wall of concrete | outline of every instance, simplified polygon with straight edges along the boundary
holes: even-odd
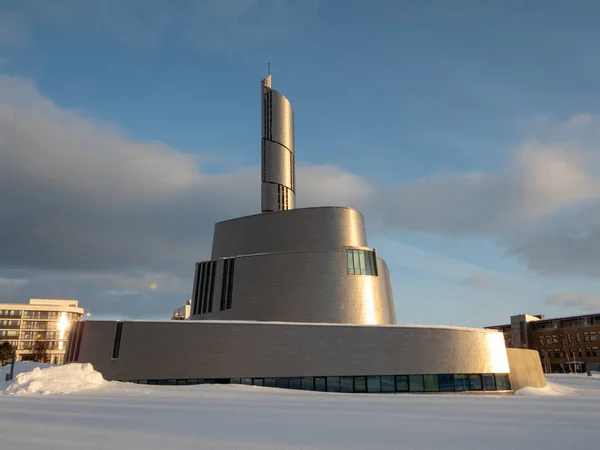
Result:
[[[151,322],[123,322],[119,359],[112,359],[116,322],[86,321],[78,352],[73,359],[79,362],[89,362],[109,380],[212,378],[389,375],[464,373],[508,373],[509,367],[502,334],[484,330],[443,327],[375,326],[300,324],[246,322],[175,321]]]
[[[546,386],[546,382],[538,352],[534,350],[510,348],[506,348],[510,371],[509,378],[512,389],[516,391],[524,387],[542,387]]]

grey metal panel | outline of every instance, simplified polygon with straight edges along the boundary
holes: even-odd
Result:
[[[292,106],[288,99],[279,92],[271,88],[271,107],[272,121],[271,136],[270,140],[277,142],[285,146],[294,154],[294,118]]]
[[[261,185],[261,205],[277,205],[278,189],[278,184],[262,182]]]
[[[379,276],[355,275],[348,275],[347,268],[346,251],[339,250],[324,252],[303,252],[264,254],[236,258],[232,309],[191,317],[195,319],[212,320],[243,320],[366,324],[396,324],[396,319],[389,275],[385,263],[378,258]]]
[[[287,187],[284,187],[284,188],[286,192],[286,208],[289,210],[295,209],[295,192],[291,189]]]
[[[297,251],[340,251],[344,246],[357,247],[367,247],[367,241],[363,215],[354,209],[341,207],[319,207],[315,208],[306,208],[260,214],[238,218],[217,223],[215,227],[211,259],[260,253],[292,252]]]
[[[97,345],[90,345],[90,341],[109,341],[115,327],[115,322],[87,322],[78,362],[91,362],[106,378],[119,380],[152,379],[266,377],[407,374],[482,373],[507,373],[509,369],[502,333],[469,329],[449,328],[279,324],[255,322],[200,322],[194,321],[124,322],[119,359],[110,360],[110,352]]]
[[[85,321],[82,330],[81,328],[82,335],[79,341],[79,350],[74,354],[75,360],[70,362],[79,362],[84,361],[88,363],[89,355],[94,355],[93,362],[94,368],[102,373],[109,373],[114,370],[112,356],[117,322],[113,321]],[[70,341],[68,345],[75,345]],[[122,338],[127,335],[122,333]],[[131,336],[134,341],[136,336]]]
[[[266,178],[269,182],[283,185],[293,190],[292,181],[292,174],[294,161],[292,153],[285,147],[277,143],[266,141]]]
[[[293,209],[295,205],[295,172],[294,149],[294,133],[293,112],[290,102],[279,92],[271,88],[271,79],[270,74],[262,83],[262,99],[261,103],[262,137],[261,143],[262,159],[262,177],[261,212],[269,212]],[[278,185],[274,187],[265,187],[266,184]]]

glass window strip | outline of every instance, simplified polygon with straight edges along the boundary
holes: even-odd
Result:
[[[113,353],[112,358],[115,359],[119,358],[120,348],[121,338],[122,334],[123,322],[117,322],[116,326],[114,342],[113,349]]]
[[[232,298],[234,278],[235,263],[235,259],[231,257],[230,262],[228,277],[228,285],[227,294],[226,309],[229,310],[232,308]]]
[[[365,251],[363,250],[359,250],[359,255],[360,273],[363,275],[368,275],[365,259]]]
[[[351,250],[347,250],[346,252],[347,260],[347,266],[348,274],[354,275],[355,273],[354,266],[353,255]]]
[[[210,286],[208,298],[208,313],[211,313],[213,308],[214,286],[215,288],[216,266],[217,261],[212,261],[211,264],[211,269]]]
[[[223,264],[222,279],[221,288],[220,311],[224,311],[226,309],[227,289],[228,285],[228,281],[229,259],[224,259]]]
[[[376,276],[378,275],[375,252],[374,250],[346,249],[347,274],[352,275],[363,275]]]
[[[352,393],[378,393],[435,392],[470,391],[470,385],[475,385],[475,390],[482,390],[477,388],[477,379],[487,381],[488,391],[503,391],[510,390],[508,374],[417,374],[415,375],[380,375],[358,376],[328,376],[306,377],[274,377],[256,378],[206,379],[125,380],[121,381],[145,384],[180,385],[201,384],[208,383],[252,385],[287,389],[299,389],[313,391]],[[117,322],[122,326],[123,322]],[[469,382],[475,380],[473,384]]]

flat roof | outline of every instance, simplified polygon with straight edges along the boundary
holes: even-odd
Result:
[[[382,328],[436,329],[443,330],[465,331],[491,333],[500,333],[496,330],[481,328],[475,328],[445,325],[427,325],[417,324],[395,325],[365,324],[329,323],[311,322],[291,322],[269,321],[255,321],[233,320],[170,320],[167,319],[163,320],[85,320],[85,322],[117,322],[140,323],[161,323],[184,324],[234,324],[257,325],[273,325],[277,326],[282,325],[305,326],[324,326],[347,327]]]
[[[592,314],[586,314],[574,316],[559,317],[542,319],[534,321],[528,323],[536,324],[545,323],[554,321],[559,320],[574,320],[587,318],[594,317],[600,317],[600,313],[596,313]],[[512,325],[510,324],[504,324],[500,325],[493,325],[485,328],[498,327],[504,327]],[[527,314],[530,315],[532,314]]]

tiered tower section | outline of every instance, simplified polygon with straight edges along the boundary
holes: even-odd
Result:
[[[294,144],[294,130],[293,109],[287,98],[277,91],[271,88],[271,74],[262,81],[262,138],[261,142],[262,150],[261,170],[262,174],[261,197],[261,206],[262,212],[269,212],[295,209],[295,167]]]

